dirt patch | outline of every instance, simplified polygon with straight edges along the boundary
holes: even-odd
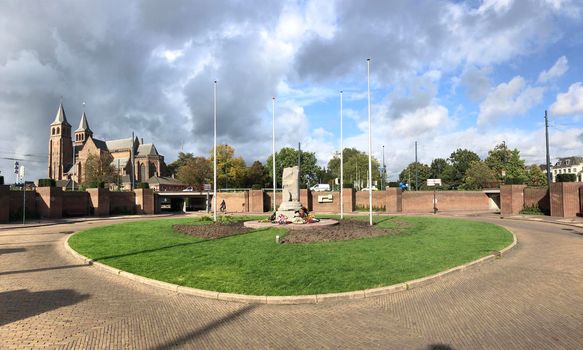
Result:
[[[345,220],[347,221],[340,221],[337,225],[325,227],[315,227],[309,230],[291,230],[282,238],[281,243],[286,244],[294,244],[348,240],[381,236],[398,233],[404,228],[409,226],[408,223],[397,221],[391,221],[397,225],[395,228],[382,228],[376,225],[370,226],[367,221]]]
[[[172,226],[173,230],[180,233],[189,235],[200,238],[209,239],[217,239],[229,236],[238,235],[252,231],[253,230],[243,226],[243,222],[234,222],[230,223],[213,223],[196,225],[182,224],[176,224]]]

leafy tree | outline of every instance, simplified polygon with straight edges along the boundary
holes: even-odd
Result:
[[[104,184],[114,182],[117,173],[115,168],[112,163],[114,158],[109,153],[103,152],[98,155],[90,154],[85,163],[84,179],[83,184],[85,188],[96,187],[100,187]]]
[[[459,187],[463,182],[466,172],[469,168],[472,162],[476,161],[480,161],[480,157],[474,152],[466,149],[458,149],[452,153],[448,159],[452,166],[450,177],[450,188],[455,189]]]
[[[570,173],[565,173],[561,174],[557,174],[556,177],[556,182],[576,182],[577,177],[576,174]]]
[[[247,176],[247,170],[245,162],[242,157],[235,157],[235,151],[232,146],[225,144],[223,145],[217,145],[217,187],[223,186],[224,188],[235,187],[243,187],[245,184]],[[214,158],[214,149],[211,149],[210,163],[213,164]]]
[[[344,181],[345,186],[351,186],[357,188],[367,186],[368,176],[368,154],[360,151],[354,148],[346,148],[343,150],[344,170]],[[332,176],[332,178],[340,178],[340,154],[338,153],[329,161],[327,167],[328,171]],[[376,181],[380,184],[381,175],[380,170],[380,163],[374,156],[372,159],[372,178],[373,182]]]
[[[431,169],[428,165],[417,162],[412,162],[400,173],[399,178],[400,182],[409,183],[409,188],[414,190],[423,189],[421,190],[427,189],[426,181],[431,175]],[[418,177],[418,186],[416,189],[415,185],[416,173]]]
[[[315,183],[317,179],[319,168],[317,165],[317,160],[314,152],[309,152],[301,151],[300,185],[302,186]],[[280,186],[284,168],[296,166],[298,165],[298,160],[299,150],[289,147],[285,147],[276,152],[276,181],[279,187]],[[272,175],[273,170],[271,154],[266,161],[266,167],[270,177],[269,182],[273,184]]]
[[[259,188],[269,187],[270,176],[268,171],[263,164],[259,161],[255,161],[247,170],[246,187]]]
[[[470,165],[465,174],[463,183],[459,188],[466,190],[478,190],[489,187],[494,187],[492,186],[498,182],[494,173],[486,163],[481,161],[473,161]]]
[[[506,168],[504,182],[507,184],[524,184],[528,180],[527,173],[526,173],[524,160],[520,159],[520,154],[518,150],[514,149],[511,153],[510,157],[506,165]]]
[[[488,152],[488,156],[486,157],[485,162],[492,170],[496,176],[500,181],[504,181],[506,174],[506,170],[507,164],[511,157],[512,152],[507,146],[504,141],[500,144],[496,145],[493,149]]]
[[[193,160],[195,156],[191,153],[189,153],[179,152],[178,157],[178,159],[171,163],[167,165],[166,170],[166,175],[168,176],[174,174],[178,174],[178,169],[186,164],[189,160]]]
[[[211,164],[206,158],[198,156],[200,157],[194,157],[191,159],[187,159],[185,163],[180,166],[177,171],[177,178],[184,183],[189,185],[198,190],[202,190],[205,183],[209,182],[213,174]]]
[[[431,170],[430,178],[442,179],[442,183],[444,186],[449,183],[450,183],[452,179],[452,175],[454,171],[453,166],[446,161],[448,160],[441,158],[437,158],[432,161],[430,166]]]
[[[532,165],[529,170],[527,174],[527,179],[528,177],[527,184],[529,186],[538,187],[542,187],[547,186],[547,180],[546,176],[538,165]]]

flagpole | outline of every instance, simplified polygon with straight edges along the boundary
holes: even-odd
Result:
[[[369,164],[368,179],[369,185],[368,183],[369,195],[369,223],[372,227],[373,223],[372,214],[372,154],[371,156],[372,148],[371,123],[371,106],[370,83],[370,63],[371,59],[369,57],[367,60],[367,71],[368,93],[368,125],[369,133],[368,137],[369,149]]]
[[[276,201],[275,197],[276,191],[276,172],[275,145],[275,97],[273,97],[272,100],[272,163],[273,185],[273,210],[276,211]]]
[[[343,185],[343,174],[344,176],[343,167],[343,91],[340,91],[340,199],[340,218],[343,219],[344,217],[344,206]]]
[[[217,204],[217,82],[215,79],[214,84],[214,139],[214,143],[213,152],[214,150],[213,159],[213,219],[216,223],[217,219],[217,210],[216,212]]]

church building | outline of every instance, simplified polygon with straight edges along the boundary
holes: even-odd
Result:
[[[119,187],[129,188],[133,177],[135,183],[146,182],[153,176],[160,176],[165,170],[164,157],[159,154],[154,144],[144,144],[143,139],[131,138],[105,141],[94,138],[85,113],[82,114],[79,126],[75,131],[72,139],[71,126],[67,120],[62,102],[58,109],[55,119],[50,125],[50,134],[48,154],[48,177],[55,180],[66,180],[71,179],[78,183],[83,183],[85,179],[85,164],[90,154],[99,157],[106,153],[110,154],[114,158],[111,164],[115,168],[119,179],[118,183]]]

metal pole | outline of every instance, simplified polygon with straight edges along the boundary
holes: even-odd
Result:
[[[23,164],[20,169],[21,178],[23,186],[23,217],[22,221],[23,225],[25,224],[25,220],[26,204],[26,189],[25,172],[25,168]]]
[[[550,193],[552,178],[550,160],[549,145],[548,124],[548,117],[547,110],[545,110],[545,126],[546,148],[546,155],[547,177],[547,183],[549,194],[549,202],[550,200]]]
[[[131,174],[130,178],[131,182],[130,184],[131,186],[131,190],[133,191],[135,187],[135,175],[134,156],[134,132],[132,132],[132,136],[130,152],[131,170]]]
[[[382,149],[383,167],[382,171],[381,184],[381,190],[384,190],[384,184],[386,173],[385,160],[384,151],[385,147],[383,144]]]
[[[276,191],[276,172],[275,145],[275,97],[273,97],[272,100],[272,163],[273,185],[273,210],[276,211],[276,201],[275,197]]]
[[[372,215],[372,154],[371,156],[372,150],[372,146],[371,123],[371,108],[370,85],[370,63],[371,59],[369,57],[367,60],[367,72],[368,94],[368,123],[369,133],[368,137],[369,159],[368,182],[369,194],[369,223],[372,227],[373,224]]]
[[[343,219],[344,217],[344,211],[343,180],[343,174],[344,176],[343,167],[343,91],[340,91],[340,199],[340,218]]]
[[[417,161],[418,163],[417,152],[417,141],[415,141],[415,186],[415,191],[418,191],[418,166]]]
[[[213,173],[214,171],[213,180],[213,219],[216,223],[217,219],[217,214],[216,210],[217,206],[217,82],[215,79],[214,84],[214,144],[213,151],[214,149],[213,162]]]

